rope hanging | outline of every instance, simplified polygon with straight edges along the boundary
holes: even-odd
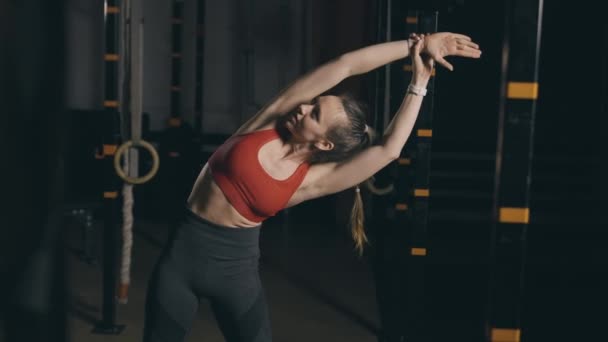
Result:
[[[367,189],[373,194],[381,196],[386,195],[394,191],[394,184],[390,184],[383,188],[376,187],[374,183],[375,179],[373,176],[371,178],[367,179],[364,183]]]
[[[121,264],[120,277],[120,282],[118,298],[119,303],[124,304],[128,303],[128,290],[130,282],[130,273],[133,238],[132,230],[133,226],[133,205],[134,201],[133,194],[133,184],[124,183],[122,191],[123,199],[123,228],[122,232],[123,240]]]
[[[128,175],[137,175],[137,165],[131,165],[132,161],[137,162],[130,157],[134,156],[130,148],[123,143],[116,152],[114,158],[114,168],[119,177],[125,181],[122,191],[123,201],[122,212],[123,216],[121,261],[118,294],[118,302],[125,305],[128,301],[128,291],[130,283],[130,275],[132,240],[133,212],[132,214],[133,200],[132,184],[128,183],[125,179]],[[132,11],[131,0],[123,0],[123,17],[122,15],[123,42],[122,46],[123,54],[122,93],[123,97],[122,101],[123,105],[121,112],[123,114],[122,121],[125,128],[122,132],[122,137],[132,136],[134,127],[131,124],[132,114],[132,93],[131,89],[132,83],[131,52],[132,34],[131,29]],[[121,163],[123,154],[125,155],[124,162],[124,172]]]
[[[124,31],[123,49],[124,69],[122,82],[123,86],[123,98],[121,102],[125,104],[122,109],[123,115],[128,116],[129,122],[124,121],[124,126],[131,128],[123,130],[123,137],[129,135],[132,139],[123,143],[116,152],[114,158],[114,168],[120,178],[124,180],[122,193],[123,201],[122,253],[118,297],[118,302],[125,305],[128,301],[128,291],[130,283],[131,260],[133,241],[133,207],[134,203],[133,184],[142,184],[152,179],[157,173],[159,166],[159,156],[153,145],[141,139],[142,88],[143,62],[143,20],[138,23],[137,30],[135,37],[137,42],[136,55],[132,54],[134,37],[132,27],[133,27],[132,4],[131,0],[124,0],[124,15],[122,19]],[[142,147],[151,154],[153,163],[151,170],[142,177],[138,177],[138,152],[134,147]],[[143,9],[139,7],[139,16],[143,14]]]

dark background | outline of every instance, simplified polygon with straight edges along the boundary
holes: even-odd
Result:
[[[527,237],[527,256],[522,285],[522,327],[525,341],[601,340],[606,320],[606,238],[606,142],[608,33],[606,15],[593,1],[544,1],[539,73],[540,92],[534,129],[534,149],[530,182],[532,215]],[[99,194],[99,186],[75,175],[103,177],[103,169],[91,159],[83,159],[82,144],[99,144],[95,138],[82,132],[92,123],[65,106],[64,2],[2,0],[0,7],[0,79],[0,101],[3,105],[1,130],[3,207],[0,228],[1,311],[5,324],[0,326],[0,335],[14,340],[11,328],[27,322],[37,328],[27,329],[41,340],[63,340],[64,316],[60,227],[65,203],[89,200]],[[439,195],[430,201],[429,244],[433,251],[425,277],[431,339],[453,338],[459,341],[482,340],[485,332],[488,285],[493,179],[495,167],[505,7],[505,1],[466,0],[422,5],[439,9],[439,30],[465,33],[481,46],[483,53],[481,60],[451,59],[456,71],[437,69],[431,172],[431,184]],[[307,2],[314,17],[312,27],[311,64],[317,65],[350,50],[383,40],[383,29],[378,26],[381,1],[318,1]],[[207,154],[199,144],[213,144],[226,138],[220,134],[201,135],[196,127],[182,131],[149,131],[147,137],[164,148],[178,135],[191,158],[161,174],[157,180],[137,190],[143,199],[135,210],[140,219],[172,221],[174,211],[157,209],[179,205]],[[353,193],[343,193],[306,203],[289,211],[289,222],[334,229],[347,240],[344,228]],[[335,91],[348,90],[375,108],[374,90],[383,69],[344,83]],[[384,259],[378,257],[381,240],[376,222],[383,219],[381,211],[373,210],[368,231],[376,243],[365,255],[382,268]],[[269,225],[282,225],[285,214],[270,220]],[[53,304],[36,296],[41,293],[52,293]],[[420,6],[415,0],[400,3],[405,9]],[[449,220],[454,211],[472,219]],[[367,194],[368,212],[377,199]],[[402,38],[396,30],[392,40]],[[401,93],[390,94],[397,99]]]

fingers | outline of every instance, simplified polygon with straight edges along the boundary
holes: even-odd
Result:
[[[415,40],[419,40],[423,38],[424,36],[424,34],[412,33],[410,33],[409,37]]]
[[[436,59],[436,62],[440,64],[444,67],[451,71],[455,70],[454,69],[453,66],[442,57],[440,57]]]
[[[424,35],[419,35],[415,33],[411,33],[410,36],[411,39],[413,39],[412,53],[418,55],[419,55],[422,49]]]
[[[470,37],[460,34],[451,34],[451,40],[456,43],[458,47],[470,47],[475,49],[479,49],[479,45],[473,42]],[[415,33],[411,33],[409,38],[414,38],[418,37],[419,38],[426,35],[427,37],[431,35],[432,33],[421,34]]]
[[[479,49],[479,45],[471,41],[463,40],[461,39],[456,41],[460,44],[459,45],[476,49]]]
[[[419,56],[422,49],[424,39],[424,35],[421,35],[415,39],[414,46],[414,53]]]
[[[465,40],[463,41],[471,41],[472,39],[468,36],[461,34],[457,34],[456,33],[452,34],[453,36],[453,38]]]
[[[462,48],[458,48],[458,51],[454,54],[456,55],[464,57],[476,58],[480,58],[481,54],[481,51],[479,50],[468,47],[464,47]]]
[[[471,41],[460,38],[456,38],[455,43],[450,50],[453,52],[449,54],[452,54],[465,57],[480,58],[482,52],[479,50],[479,46],[475,43]],[[454,48],[455,46],[455,50],[451,50]]]
[[[451,33],[445,36],[450,38],[445,43],[446,49],[437,53],[430,52],[431,56],[440,64],[449,70],[453,70],[453,66],[442,57],[451,56],[456,56],[472,58],[481,58],[481,52],[479,49],[479,45],[470,40],[472,39],[465,35]],[[412,53],[420,54],[423,51],[429,53],[429,51],[425,50],[426,42],[425,38],[429,35],[415,33],[411,33],[409,38],[413,40],[415,45],[411,48],[417,48],[417,50],[412,49]],[[416,44],[419,40],[423,42],[420,44]]]

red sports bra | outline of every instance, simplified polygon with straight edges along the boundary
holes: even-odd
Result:
[[[252,222],[260,222],[274,215],[284,208],[303,180],[308,170],[308,163],[302,163],[290,177],[284,180],[277,180],[270,176],[263,168],[259,161],[258,156],[259,151],[264,144],[280,137],[274,128],[269,130],[257,131],[231,137],[215,151],[209,160],[209,165],[213,178],[233,207],[243,216]]]

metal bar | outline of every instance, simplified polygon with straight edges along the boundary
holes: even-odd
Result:
[[[486,327],[486,341],[521,341],[521,314],[526,256],[526,245],[527,229],[530,222],[530,183],[533,152],[534,123],[538,90],[538,69],[542,19],[543,0],[507,0],[506,4],[505,19],[505,34],[503,46],[503,62],[500,101],[494,199],[491,250],[492,261]]]
[[[203,108],[204,110],[203,101],[204,64],[204,45],[205,33],[204,29],[205,19],[205,0],[198,0],[197,3],[196,32],[195,64],[195,103],[194,107],[195,113],[195,122],[194,126],[199,136],[202,134]]]
[[[121,124],[120,115],[118,111],[119,103],[119,69],[117,61],[105,61],[105,91],[104,95],[106,111],[104,118],[103,129],[104,158],[103,162],[105,173],[103,199],[103,257],[102,262],[103,280],[102,318],[91,331],[98,334],[120,334],[125,326],[116,324],[116,316],[117,258],[118,232],[119,228],[118,221],[119,210],[118,203],[120,182],[114,171],[113,164],[113,156],[116,145],[120,142],[121,136],[120,128]],[[119,4],[119,0],[105,0],[105,50],[104,55],[113,54],[120,56],[120,46],[119,33],[121,22]]]

